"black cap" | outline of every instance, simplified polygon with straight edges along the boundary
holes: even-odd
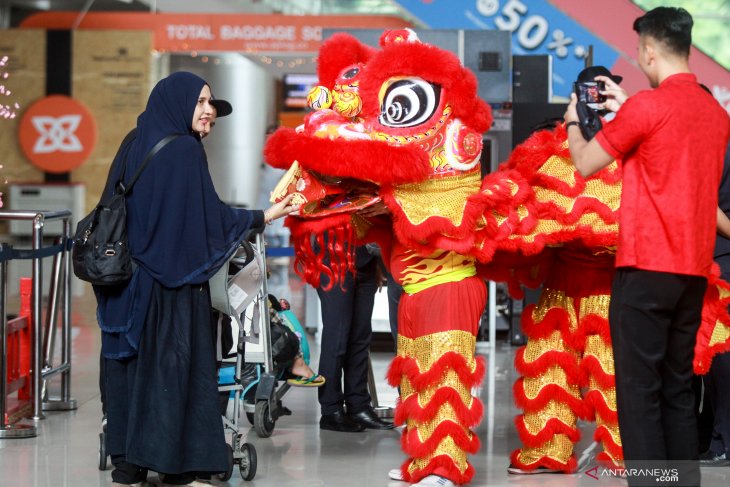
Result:
[[[232,106],[227,100],[215,98],[210,100],[210,104],[215,107],[217,112],[216,117],[223,117],[232,114]]]
[[[580,72],[577,78],[577,82],[581,82],[594,81],[595,76],[604,76],[608,77],[614,81],[615,83],[620,84],[623,79],[622,76],[612,74],[607,68],[603,66],[598,65],[585,68],[585,69]]]

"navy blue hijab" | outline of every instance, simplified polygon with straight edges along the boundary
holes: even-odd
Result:
[[[198,135],[192,132],[193,116],[201,91],[207,82],[192,73],[177,72],[160,81],[151,92],[145,111],[138,117],[136,138],[123,149],[118,157],[128,153],[124,180],[129,181],[145,157],[158,141],[171,134],[182,134],[156,154],[149,162],[127,197],[127,221],[129,246],[137,268],[130,282],[120,287],[95,287],[98,305],[97,318],[103,331],[102,348],[104,356],[112,359],[136,354],[154,282],[168,288],[205,283],[227,260],[240,243],[250,227],[263,225],[263,212],[231,208],[220,201],[212,183],[203,146]],[[121,162],[116,160],[105,191],[109,191],[121,173]]]

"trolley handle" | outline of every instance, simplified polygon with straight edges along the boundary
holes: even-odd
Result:
[[[243,268],[255,259],[255,251],[251,243],[245,240],[241,242],[239,249],[238,248],[234,255],[230,260],[230,263],[236,265],[239,270]],[[244,255],[241,255],[241,251],[243,251]]]
[[[263,234],[266,228],[266,224],[260,226],[252,227],[246,232],[244,240],[247,241],[251,242],[255,241],[255,238],[257,234]]]

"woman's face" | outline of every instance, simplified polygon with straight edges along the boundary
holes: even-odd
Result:
[[[210,104],[211,92],[208,85],[204,85],[200,93],[193,116],[192,127],[193,132],[198,133],[208,133],[210,126],[208,125],[215,121],[215,108]]]

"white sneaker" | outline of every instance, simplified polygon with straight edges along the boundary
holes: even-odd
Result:
[[[421,481],[416,484],[411,484],[415,487],[455,487],[456,484],[447,478],[436,475],[429,475],[424,477]]]
[[[397,469],[393,469],[389,470],[388,475],[389,479],[399,481],[404,481],[404,480],[401,469],[399,468],[395,468]]]

